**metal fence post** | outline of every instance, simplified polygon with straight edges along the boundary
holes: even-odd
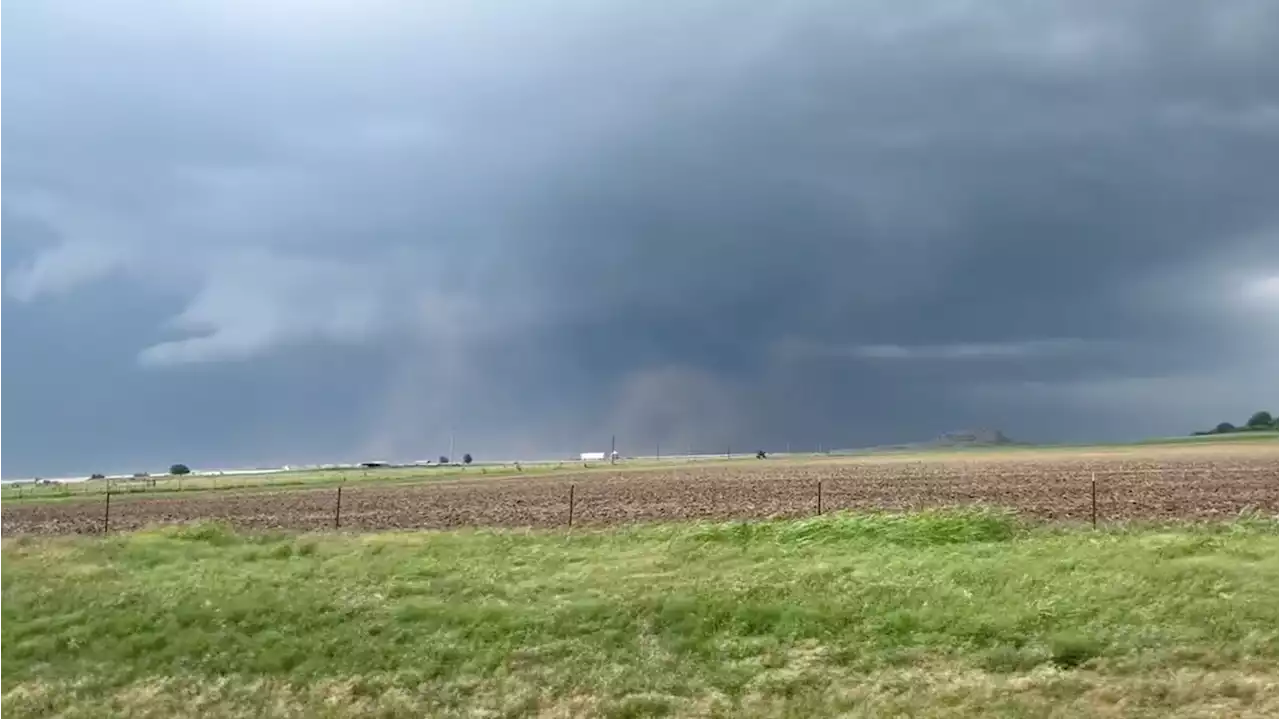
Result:
[[[820,517],[823,513],[823,509],[822,492],[823,485],[822,480],[818,480],[817,485],[817,513]]]
[[[104,534],[109,531],[110,507],[111,493],[108,489],[105,499],[104,519],[103,530]]]
[[[342,487],[338,486],[335,506],[334,525],[335,528],[340,528],[340,518],[342,495]]]

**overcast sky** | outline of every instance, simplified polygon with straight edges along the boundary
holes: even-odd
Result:
[[[486,459],[606,449],[614,432],[623,453],[773,449],[915,441],[980,426],[1032,441],[1114,440],[1189,432],[1277,405],[1277,6],[1274,0],[991,2],[492,2],[211,0],[204,3],[47,0],[3,5],[3,471],[5,476],[151,470],[184,461],[194,467],[436,457],[455,426],[458,449]]]

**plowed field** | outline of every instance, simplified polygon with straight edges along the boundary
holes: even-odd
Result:
[[[896,456],[801,461],[771,460],[613,472],[608,474],[470,480],[409,486],[349,485],[342,490],[339,518],[338,490],[249,491],[111,498],[109,524],[111,531],[201,520],[220,520],[243,528],[305,530],[333,528],[336,520],[343,529],[446,528],[471,526],[546,527],[569,525],[572,490],[574,526],[660,520],[753,518],[803,516],[828,511],[855,509],[899,510],[978,504],[1011,508],[1031,518],[1088,522],[1094,513],[1094,480],[1098,521],[1138,519],[1228,518],[1248,510],[1277,513],[1277,447],[1261,444],[1249,446],[1146,448],[1123,451],[1018,451],[988,455]],[[2,509],[4,535],[103,532],[107,507],[101,501],[6,502]]]

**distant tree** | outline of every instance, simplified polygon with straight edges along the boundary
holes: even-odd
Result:
[[[438,463],[442,465],[449,464],[449,457],[442,455],[438,459]]]
[[[169,474],[172,475],[178,476],[190,474],[191,470],[184,464],[173,464],[169,469]]]
[[[767,455],[765,451],[761,450],[759,450],[756,454],[756,458],[759,459],[766,459]]]
[[[1222,422],[1217,425],[1214,430],[1214,433],[1221,434],[1231,433],[1236,431],[1236,427],[1232,424],[1228,422]]]
[[[1247,427],[1254,429],[1261,429],[1271,427],[1275,420],[1269,411],[1260,411],[1253,414],[1247,422]]]
[[[466,465],[470,465],[473,461],[473,457],[469,452],[463,455],[462,461]]]
[[[94,473],[90,475],[89,479],[94,480],[105,479],[105,475],[100,473]]]

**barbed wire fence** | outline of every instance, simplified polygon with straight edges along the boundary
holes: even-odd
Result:
[[[848,464],[839,476],[822,476],[823,465],[788,465],[775,476],[769,472],[701,476],[679,467],[675,476],[654,478],[626,470],[577,479],[551,473],[448,485],[428,482],[396,486],[380,481],[340,483],[333,487],[272,492],[234,492],[247,489],[288,489],[288,484],[217,485],[197,490],[113,489],[107,484],[100,503],[70,495],[69,501],[19,502],[16,507],[32,510],[31,523],[5,512],[5,532],[104,532],[150,525],[213,520],[240,526],[286,529],[344,529],[439,528],[473,526],[530,526],[545,527],[705,518],[734,519],[816,516],[836,511],[905,511],[932,507],[999,506],[1034,517],[1098,524],[1144,518],[1228,518],[1252,512],[1276,514],[1278,478],[1274,468],[1254,463],[1209,463],[1205,465],[1116,469],[1050,469],[1040,472],[975,463],[942,470],[925,462],[906,462],[889,472],[881,465],[863,473]],[[93,506],[101,507],[100,519],[93,519]]]

